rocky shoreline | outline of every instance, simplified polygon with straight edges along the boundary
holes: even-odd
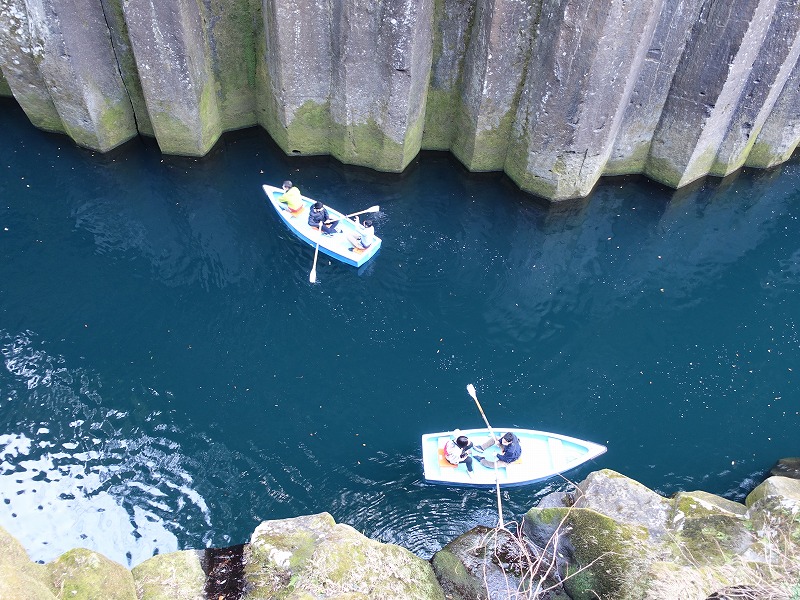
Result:
[[[592,473],[573,490],[551,494],[527,512],[515,526],[497,529],[478,527],[450,542],[428,562],[399,546],[372,541],[347,525],[339,524],[327,513],[263,522],[254,531],[248,543],[223,549],[189,550],[154,556],[130,570],[93,551],[77,548],[44,565],[32,562],[19,542],[0,528],[0,598],[24,598],[30,600],[200,600],[311,599],[364,600],[370,599],[453,600],[532,598],[559,600],[609,599],[614,600],[687,600],[713,598],[797,599],[800,595],[800,459],[783,459],[742,504],[700,491],[679,493],[668,499],[610,469]]]

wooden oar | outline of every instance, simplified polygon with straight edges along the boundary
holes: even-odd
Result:
[[[316,245],[314,259],[311,272],[310,271],[309,279],[310,283],[316,283],[316,265],[318,256],[319,244],[320,242],[319,237]],[[322,223],[320,223],[318,227],[318,231],[321,237],[321,231]]]
[[[474,400],[480,412],[492,438],[497,444],[497,440],[479,401],[473,384],[467,384],[467,390],[469,394]],[[496,491],[498,507],[499,527],[502,528],[504,527],[501,498],[498,473],[497,468],[497,460],[493,461],[495,474],[496,486]]]
[[[348,218],[365,213],[370,213],[379,212],[380,208],[377,204],[365,210],[349,214],[344,216],[344,218]]]
[[[472,383],[467,385],[467,390],[469,394],[474,400],[479,410],[488,429],[490,434],[496,443],[496,437],[494,436],[494,432],[490,425],[481,405],[478,400],[475,389]]]

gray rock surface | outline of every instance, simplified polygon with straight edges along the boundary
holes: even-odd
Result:
[[[792,457],[788,458],[780,459],[770,471],[770,475],[774,475],[796,479],[800,479],[800,457]]]
[[[67,133],[78,145],[103,151],[109,150],[138,135],[131,104],[120,74],[101,2],[97,0],[75,3],[68,0],[3,0],[0,4],[1,26],[0,43],[9,50],[0,53],[0,63],[13,93],[30,99],[30,103],[20,103],[43,124],[43,128]]]

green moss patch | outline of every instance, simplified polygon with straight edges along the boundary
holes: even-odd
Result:
[[[132,573],[123,566],[95,552],[82,548],[78,548],[67,552],[54,561],[46,565],[55,589],[59,591],[59,597],[71,600],[136,600],[137,597]]]

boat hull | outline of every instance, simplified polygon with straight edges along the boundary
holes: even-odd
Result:
[[[514,463],[494,469],[485,468],[476,459],[482,456],[493,461],[500,449],[495,445],[481,453],[473,449],[473,477],[469,476],[464,462],[455,467],[446,462],[441,451],[446,441],[458,435],[466,435],[477,447],[490,437],[489,429],[484,428],[466,430],[426,434],[422,435],[422,449],[424,476],[427,482],[453,485],[483,487],[495,486],[497,481],[503,487],[532,483],[572,469],[606,452],[606,446],[558,434],[534,430],[510,428],[492,430],[496,439],[508,431],[514,432],[520,440],[522,451],[520,459]]]
[[[263,189],[270,203],[286,226],[300,239],[315,248],[319,243],[319,251],[342,262],[356,267],[360,267],[373,258],[380,248],[381,244],[381,239],[375,236],[373,244],[365,250],[361,251],[355,250],[348,239],[348,235],[354,235],[358,233],[355,223],[338,211],[326,205],[330,218],[334,220],[339,220],[338,233],[331,235],[323,235],[318,229],[311,227],[307,224],[309,207],[314,204],[315,200],[302,196],[304,205],[303,210],[295,214],[290,213],[278,199],[284,193],[282,189],[264,184]]]

